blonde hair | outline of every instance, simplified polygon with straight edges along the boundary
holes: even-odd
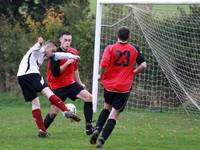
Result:
[[[44,44],[45,47],[53,49],[53,51],[56,51],[57,48],[53,41],[48,40],[48,42],[47,40]]]

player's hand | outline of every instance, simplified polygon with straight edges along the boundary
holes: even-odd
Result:
[[[37,40],[39,44],[43,44],[44,43],[44,39],[42,37],[38,37],[38,40]]]
[[[66,62],[68,65],[74,62],[76,60],[74,59],[68,59]]]
[[[98,78],[98,82],[100,82],[102,77],[99,73]]]
[[[137,69],[135,69],[133,70],[134,76],[137,74]]]
[[[77,55],[74,55],[73,59],[77,59],[76,60],[81,58]]]
[[[86,85],[82,83],[80,85],[85,89],[86,89]]]

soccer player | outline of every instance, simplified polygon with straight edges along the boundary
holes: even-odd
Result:
[[[50,86],[53,91],[63,102],[68,98],[72,100],[76,100],[78,98],[84,101],[84,112],[86,127],[86,134],[89,135],[92,133],[92,128],[93,130],[92,123],[93,112],[92,107],[92,95],[86,90],[85,86],[81,81],[79,75],[78,64],[78,60],[71,59],[65,60],[58,60],[50,59],[48,63],[47,74],[48,85]],[[72,38],[72,34],[69,32],[63,32],[60,37],[60,47],[56,50],[59,52],[66,52],[71,53],[75,55],[78,55],[78,51],[75,49],[71,47]],[[54,105],[52,105],[51,108],[44,121],[45,127],[46,128],[48,128],[52,123],[57,115],[59,111],[59,109]]]
[[[117,119],[119,115],[124,109],[128,99],[132,85],[133,80],[136,74],[140,72],[147,67],[146,63],[139,49],[132,45],[128,43],[129,35],[130,37],[130,30],[126,27],[122,27],[118,30],[117,39],[118,37],[117,43],[107,46],[103,54],[101,62],[100,71],[100,76],[99,81],[101,82],[104,89],[104,107],[99,116],[97,121],[96,126],[91,136],[90,141],[91,144],[96,144],[99,134],[103,131],[101,135],[96,146],[97,148],[101,148],[112,132],[115,127]],[[135,68],[136,63],[139,65]]]
[[[26,102],[31,102],[32,104],[32,115],[34,119],[39,130],[38,133],[38,137],[45,137],[49,136],[44,125],[44,122],[42,118],[40,104],[39,97],[37,96],[37,92],[40,92],[48,98],[51,103],[55,105],[64,112],[66,118],[68,118],[72,119],[77,122],[81,119],[73,113],[69,111],[63,102],[52,92],[43,79],[43,78],[40,74],[39,70],[39,66],[42,65],[43,62],[46,57],[48,58],[52,57],[56,60],[61,59],[68,59],[72,60],[79,59],[79,56],[76,56],[69,53],[53,53],[56,49],[55,45],[51,42],[47,42],[42,46],[43,41],[44,41],[42,37],[39,37],[37,43],[27,51],[20,63],[17,75],[18,82],[21,88]]]

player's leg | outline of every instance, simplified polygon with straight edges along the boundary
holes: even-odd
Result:
[[[57,115],[59,113],[60,109],[54,105],[51,105],[50,111],[49,111],[44,120],[45,127],[46,129],[49,128],[49,127],[52,123]],[[55,89],[54,88],[53,93],[59,97],[64,103],[65,99],[66,101],[67,95],[66,87],[63,88]]]
[[[34,91],[39,92],[40,92],[48,98],[51,103],[55,105],[63,111],[65,112],[66,110],[66,112],[69,111],[66,107],[64,103],[55,95],[47,85],[44,80],[42,76],[39,74],[31,74],[33,75],[28,75],[30,76],[28,82],[31,82],[32,85],[30,86],[34,87]],[[31,78],[32,76],[32,80]]]
[[[60,110],[59,108],[54,105],[51,105],[50,111],[49,112],[46,116],[44,120],[44,125],[47,130],[52,123],[56,117]]]
[[[40,92],[47,97],[52,104],[56,106],[61,110],[64,112],[66,118],[68,118],[72,119],[77,122],[79,122],[81,119],[75,114],[69,111],[62,100],[53,93],[49,87],[46,87]]]
[[[76,97],[84,101],[84,113],[86,125],[86,133],[87,135],[91,135],[93,131],[92,120],[93,116],[92,101],[92,96],[88,91],[84,89],[83,91],[82,89]]]
[[[39,130],[38,133],[38,137],[47,137],[48,135],[47,131],[46,133],[46,128],[45,128],[41,112],[40,103],[39,99],[37,96],[36,98],[32,100],[32,115],[37,126]]]
[[[107,120],[109,116],[110,112],[112,108],[112,105],[108,104],[109,103],[104,102],[104,107],[100,114],[96,123],[95,129],[94,130],[90,139],[90,143],[92,144],[96,144],[97,139],[99,135],[103,128],[103,127]]]
[[[106,124],[102,132],[102,133],[101,137],[100,137],[98,142],[96,146],[97,148],[101,148],[104,144],[105,142],[108,138],[112,132],[115,127],[116,123],[116,121],[120,113],[119,111],[118,111],[114,108],[112,108],[112,109]]]
[[[109,94],[113,96],[112,101],[112,109],[106,124],[105,125],[104,129],[103,129],[101,137],[100,137],[97,145],[96,146],[97,148],[101,148],[112,132],[115,127],[116,123],[116,119],[117,120],[120,113],[121,111],[122,113],[125,107],[129,96],[129,92],[127,93],[116,93],[112,92],[114,93]]]
[[[46,127],[45,129],[43,119],[41,113],[41,112],[39,99],[37,95],[37,89],[41,87],[40,78],[41,78],[39,74],[29,74],[27,75],[26,75],[18,77],[18,82],[22,90],[22,92],[26,102],[31,102],[32,104],[32,115],[36,124],[37,128],[39,129],[38,136],[41,137],[47,137],[48,135],[47,131],[46,133]]]

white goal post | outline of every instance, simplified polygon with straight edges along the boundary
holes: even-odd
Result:
[[[97,0],[96,15],[95,37],[94,57],[93,70],[93,81],[92,85],[93,105],[93,111],[95,112],[97,111],[98,95],[98,75],[99,71],[100,55],[101,36],[102,24],[102,18],[103,8],[105,4],[128,4],[126,5],[132,4],[130,5],[137,4],[135,5],[142,4],[168,4],[172,5],[177,4],[200,4],[200,0]],[[199,105],[196,101],[194,97],[190,97],[192,96],[186,91],[184,87],[182,87],[182,80],[181,82],[178,78],[175,84],[180,84],[179,88],[184,92],[188,99],[200,110],[200,106]],[[162,61],[160,54],[159,54],[156,52],[154,52],[154,55],[157,55],[158,58],[158,63],[161,63],[161,69],[166,73],[167,71],[165,70],[166,68],[162,68],[162,62],[159,62],[160,61]],[[145,32],[145,27],[144,29],[142,24],[141,26],[142,30],[144,31],[144,35],[146,35],[146,37],[147,41],[151,48],[152,45],[151,40],[149,43],[148,39],[151,36],[146,33]],[[167,68],[168,69],[171,71],[170,75],[167,76],[168,79],[171,78],[171,74],[173,79],[178,77],[175,75],[177,74],[172,73],[173,69],[171,70],[168,68],[172,67],[169,65]],[[170,84],[174,84],[174,81],[170,81],[169,80]],[[177,91],[174,92],[177,94]]]

